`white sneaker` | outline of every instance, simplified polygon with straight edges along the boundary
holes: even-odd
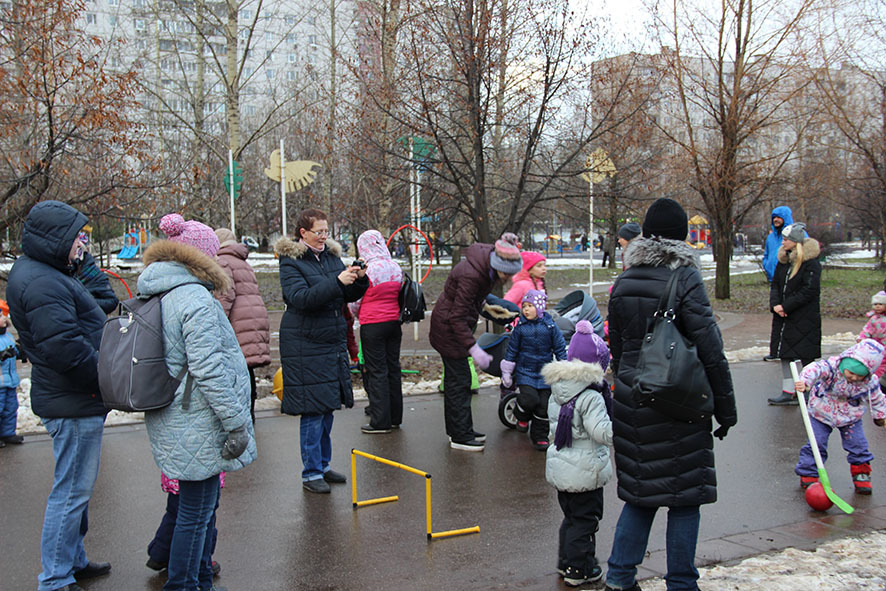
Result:
[[[465,442],[459,442],[451,441],[449,446],[453,449],[468,451],[480,452],[484,451],[485,447],[484,443],[480,442],[475,439],[470,440]]]

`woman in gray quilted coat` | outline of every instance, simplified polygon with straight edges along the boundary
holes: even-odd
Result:
[[[239,470],[255,460],[256,448],[250,412],[248,371],[235,334],[219,303],[209,290],[226,291],[230,286],[228,277],[214,259],[219,243],[212,229],[196,221],[185,221],[176,213],[161,219],[160,228],[169,238],[152,244],[144,254],[145,269],[138,281],[138,294],[147,296],[170,291],[162,300],[163,333],[167,367],[172,375],[177,375],[186,364],[188,372],[169,407],[145,413],[145,421],[155,461],[164,474],[179,481],[179,510],[172,540],[165,591],[203,591],[212,589],[211,540],[219,494],[219,473]]]

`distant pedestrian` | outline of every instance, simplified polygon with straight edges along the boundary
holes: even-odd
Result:
[[[399,265],[393,261],[383,236],[378,230],[367,230],[360,235],[357,241],[358,253],[365,263],[369,286],[362,298],[350,305],[352,312],[356,313],[360,328],[360,342],[362,347],[364,384],[369,400],[369,423],[361,427],[362,432],[368,434],[390,433],[392,429],[399,428],[403,419],[403,402],[400,360],[400,347],[402,336],[400,318],[399,294],[404,274]]]
[[[610,260],[610,252],[612,245],[611,235],[608,231],[603,238],[601,244],[602,256],[602,260],[601,267],[606,268],[609,260]]]
[[[171,542],[164,591],[212,590],[212,553],[220,486],[220,473],[239,470],[253,462],[257,455],[253,426],[249,413],[249,373],[235,333],[220,304],[211,291],[225,294],[231,287],[230,279],[215,259],[220,244],[212,228],[194,220],[185,221],[179,214],[168,214],[161,219],[159,228],[169,238],[153,242],[142,255],[145,268],[138,280],[138,293],[146,297],[167,292],[162,301],[162,324],[166,365],[171,375],[187,370],[171,404],[161,409],[145,412],[145,424],[155,462],[163,474],[178,481],[179,493],[176,519]]]
[[[882,345],[886,346],[886,291],[880,291],[872,297],[872,310],[867,313],[868,321],[857,338],[857,342],[867,339],[873,339]],[[875,375],[882,381],[886,372],[886,357],[876,370]]]
[[[783,237],[782,232],[785,227],[793,224],[793,218],[791,209],[787,206],[779,206],[774,208],[771,214],[771,230],[765,241],[763,260],[763,268],[769,282],[772,282],[776,266],[778,262],[777,254],[782,244]]]
[[[564,515],[559,532],[557,569],[568,586],[576,586],[600,580],[603,574],[596,557],[596,534],[604,509],[603,487],[612,477],[609,448],[612,444],[612,425],[606,403],[609,387],[603,377],[610,360],[609,350],[602,338],[595,334],[588,320],[580,320],[570,343],[566,361],[558,360],[543,366],[542,376],[552,389],[548,410],[551,445],[547,448],[546,479],[557,491],[558,502]]]
[[[502,285],[512,276],[522,269],[523,264],[516,234],[506,233],[493,244],[476,243],[464,250],[462,260],[453,267],[436,302],[431,316],[430,343],[441,355],[444,369],[443,388],[446,432],[451,440],[451,448],[468,451],[484,451],[485,434],[474,430],[471,408],[471,371],[468,358],[472,358],[477,369],[486,369],[493,358],[480,347],[473,336],[480,313],[486,302],[486,297],[496,285]]]
[[[624,260],[624,252],[631,241],[641,235],[642,229],[640,225],[636,222],[627,222],[618,229],[617,236],[617,241],[622,250],[622,261],[623,271],[625,267]]]
[[[732,381],[720,333],[702,280],[697,252],[685,241],[688,231],[687,214],[675,200],[663,198],[655,201],[646,212],[643,224],[643,236],[629,244],[625,257],[628,268],[616,279],[609,302],[609,333],[613,372],[616,377],[613,410],[614,445],[619,497],[625,502],[616,527],[606,578],[607,589],[639,589],[635,578],[638,565],[644,560],[650,530],[658,508],[667,507],[667,584],[669,589],[697,589],[698,572],[694,563],[700,520],[700,505],[716,502],[717,495],[711,420],[688,423],[673,419],[648,406],[639,405],[631,391],[648,323],[658,308],[662,291],[673,273],[677,272],[675,321],[683,335],[696,346],[713,394],[714,416],[720,425],[713,434],[722,439],[737,421]]]
[[[17,388],[20,382],[16,367],[16,359],[21,356],[14,339],[8,331],[10,322],[6,314],[0,314],[0,449],[8,444],[23,444],[24,436],[16,434],[18,405]]]
[[[791,375],[789,361],[798,360],[805,366],[821,356],[821,334],[820,289],[821,266],[818,260],[820,249],[818,241],[806,235],[805,224],[797,222],[783,229],[783,241],[778,253],[778,261],[770,288],[770,310],[772,314],[772,324],[770,342],[770,354],[782,361],[782,394],[768,399],[769,404],[778,406],[797,405],[793,379]]]
[[[218,299],[233,328],[247,365],[250,381],[251,397],[250,412],[253,423],[255,419],[255,403],[257,395],[255,368],[271,365],[270,346],[270,327],[267,309],[260,292],[255,273],[251,265],[246,261],[250,251],[247,245],[237,241],[232,231],[226,228],[219,228],[214,231],[221,244],[215,258],[231,281],[232,287],[227,291],[218,295]]]
[[[530,441],[536,450],[545,451],[548,447],[548,401],[552,391],[541,374],[542,368],[555,358],[562,361],[566,359],[566,343],[560,330],[550,315],[545,311],[547,296],[542,291],[530,290],[524,296],[521,303],[522,313],[510,336],[505,356],[500,363],[502,383],[506,388],[518,387],[517,401],[514,410],[518,431],[529,432]]]
[[[546,293],[545,277],[546,275],[546,257],[541,253],[530,251],[522,251],[521,255],[523,263],[521,271],[514,275],[511,281],[511,286],[505,294],[504,299],[509,301],[520,307],[524,295],[530,290],[538,290]]]
[[[55,459],[54,480],[47,502],[41,541],[42,571],[38,577],[38,591],[78,589],[75,582],[109,573],[111,564],[88,561],[83,541],[88,529],[88,507],[98,473],[106,409],[100,395],[97,371],[98,349],[106,316],[87,289],[73,276],[83,252],[78,234],[87,223],[87,217],[65,203],[44,200],[31,208],[24,225],[21,239],[23,255],[16,260],[9,274],[6,292],[12,320],[17,329],[23,350],[32,363],[30,397],[33,412],[40,417],[50,436]]]
[[[872,493],[871,472],[870,462],[875,458],[869,448],[861,420],[867,407],[871,407],[874,423],[881,427],[886,425],[886,398],[873,371],[883,362],[884,346],[871,339],[864,339],[839,355],[804,366],[795,387],[798,393],[809,392],[808,411],[816,441],[823,461],[827,459],[828,438],[833,428],[840,431],[842,446],[846,452],[856,493],[868,495]],[[801,485],[804,489],[818,480],[818,472],[811,447],[809,442],[802,447],[795,471],[801,479]]]
[[[360,299],[370,285],[363,268],[352,265],[346,266],[341,259],[343,252],[340,244],[329,238],[329,226],[326,213],[316,209],[306,209],[299,214],[296,229],[297,239],[281,238],[274,246],[280,261],[280,281],[286,309],[280,325],[280,349],[283,381],[282,412],[289,415],[300,415],[300,441],[303,489],[313,493],[330,493],[330,483],[346,483],[346,476],[331,469],[333,412],[344,406],[350,409],[354,404],[347,346],[347,323],[344,313],[345,304]]]

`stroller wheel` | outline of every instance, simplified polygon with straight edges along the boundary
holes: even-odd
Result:
[[[515,429],[517,425],[517,419],[515,415],[515,409],[517,402],[517,392],[512,392],[505,395],[500,399],[498,411],[500,420],[504,426],[511,429]]]

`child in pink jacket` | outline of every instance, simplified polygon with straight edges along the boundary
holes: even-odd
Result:
[[[880,291],[872,297],[872,310],[867,313],[868,321],[857,338],[857,342],[867,339],[873,339],[886,347],[886,291]],[[886,372],[886,357],[874,373],[881,382],[881,387],[883,387],[883,377]]]
[[[882,427],[886,422],[886,397],[880,388],[874,371],[883,361],[884,346],[871,339],[865,339],[838,355],[825,360],[816,361],[804,367],[795,388],[798,393],[809,391],[808,412],[817,444],[823,461],[827,459],[828,437],[833,429],[839,429],[843,447],[846,452],[856,494],[871,494],[872,490],[870,462],[874,459],[865,436],[861,420],[867,407],[870,406],[875,424]],[[804,489],[818,480],[816,466],[810,444],[806,443],[802,449],[794,472],[801,477],[801,485]]]

